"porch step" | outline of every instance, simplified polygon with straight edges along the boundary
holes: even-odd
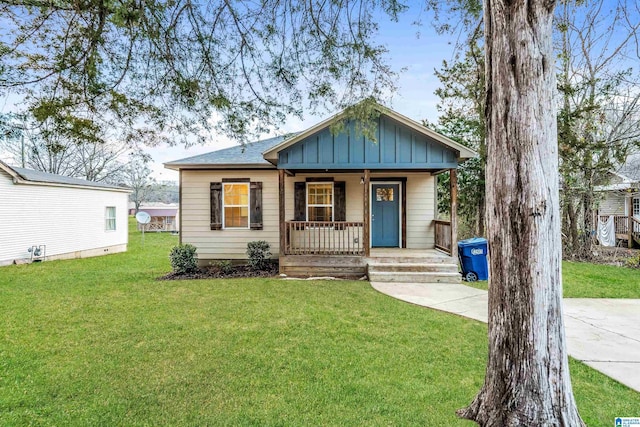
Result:
[[[395,252],[389,253],[379,253],[367,258],[367,270],[370,281],[391,282],[426,283],[461,283],[461,277],[458,271],[458,259],[453,257],[433,251],[409,251]]]
[[[458,266],[452,263],[436,262],[421,263],[411,262],[390,262],[386,260],[383,262],[375,261],[369,262],[368,267],[369,273],[386,272],[445,272],[458,273]]]
[[[373,282],[395,282],[418,283],[461,283],[461,275],[457,272],[394,272],[373,272],[369,271],[369,280]]]

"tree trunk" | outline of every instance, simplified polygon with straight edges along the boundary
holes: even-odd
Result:
[[[562,313],[561,254],[556,109],[554,105],[555,70],[551,36],[554,1],[485,0],[485,11],[487,98],[487,155],[486,214],[490,255],[489,318],[489,355],[484,385],[469,407],[458,412],[460,416],[474,421],[483,426],[582,426],[571,388]]]

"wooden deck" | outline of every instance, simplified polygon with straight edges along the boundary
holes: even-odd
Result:
[[[615,235],[617,240],[626,240],[629,248],[633,247],[634,243],[640,245],[640,220],[632,216],[620,215],[612,215],[614,218]],[[600,220],[605,221],[609,218],[609,215],[600,215]]]

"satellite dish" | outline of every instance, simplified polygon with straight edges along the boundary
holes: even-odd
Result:
[[[150,222],[151,218],[151,217],[147,212],[141,211],[135,215],[135,217],[138,223],[143,224],[147,224]]]

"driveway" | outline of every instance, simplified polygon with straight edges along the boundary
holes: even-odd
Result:
[[[573,357],[640,393],[640,299],[563,299],[568,352]],[[424,284],[371,282],[372,287],[382,293],[407,302],[456,314],[487,323],[487,292],[459,284]]]

